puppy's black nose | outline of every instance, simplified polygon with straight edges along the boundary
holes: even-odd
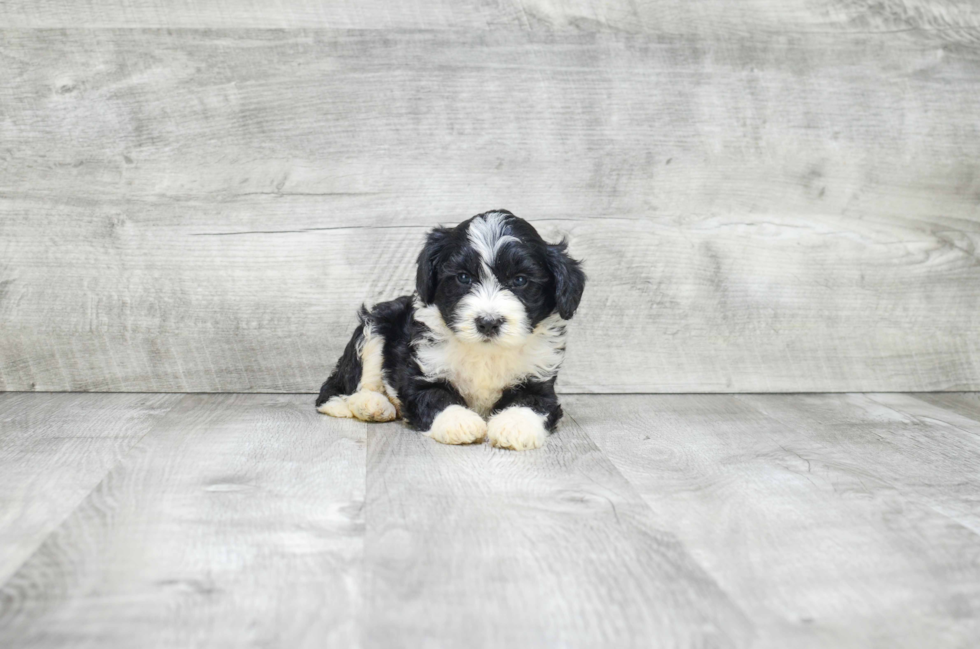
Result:
[[[493,337],[499,332],[504,322],[503,318],[496,318],[483,316],[479,316],[475,320],[476,327],[480,334],[487,337]]]

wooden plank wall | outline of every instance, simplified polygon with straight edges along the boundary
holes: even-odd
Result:
[[[0,0],[0,390],[314,391],[350,335],[357,305],[410,291],[413,260],[426,228],[503,206],[533,221],[549,237],[567,236],[591,277],[559,386],[566,392],[692,392],[977,390],[980,382],[980,5],[966,1],[765,1],[684,0],[644,3],[582,1],[378,3],[134,0]]]

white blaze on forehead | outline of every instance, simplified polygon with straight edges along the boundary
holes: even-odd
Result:
[[[499,250],[505,243],[519,241],[515,236],[504,234],[505,215],[498,212],[492,212],[483,216],[475,218],[471,221],[467,232],[468,238],[471,244],[481,257],[485,270],[489,271]]]
[[[496,256],[503,244],[519,241],[516,237],[504,233],[506,215],[499,212],[491,212],[473,219],[468,227],[467,234],[470,243],[480,256],[482,264],[480,281],[474,283],[469,293],[457,305],[451,326],[462,340],[475,343],[483,342],[484,338],[476,329],[475,319],[479,317],[502,318],[504,323],[494,341],[499,346],[516,346],[521,344],[529,332],[526,310],[518,298],[510,291],[501,287],[492,269]]]

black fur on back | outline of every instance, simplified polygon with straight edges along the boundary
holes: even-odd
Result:
[[[426,380],[412,354],[411,342],[424,326],[414,321],[413,296],[402,296],[393,300],[376,304],[369,312],[364,306],[358,314],[360,322],[334,370],[321,388],[316,403],[318,407],[335,395],[350,395],[356,391],[361,378],[362,367],[358,352],[366,326],[384,338],[382,371],[385,382],[397,390],[397,396],[404,405],[403,415],[409,425],[419,430],[427,430],[435,416],[453,402],[465,406],[464,398],[448,383],[443,381],[431,382]],[[451,395],[448,399],[444,393]]]
[[[333,371],[321,387],[316,402],[317,408],[334,396],[351,394],[356,390],[361,378],[362,367],[358,352],[358,348],[363,338],[364,323],[358,325]],[[362,306],[362,312],[366,310]]]

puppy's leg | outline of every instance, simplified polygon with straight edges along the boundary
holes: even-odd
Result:
[[[354,417],[347,405],[348,395],[353,393],[361,380],[362,368],[360,356],[360,350],[363,344],[363,325],[359,325],[355,331],[333,371],[321,388],[315,403],[318,412],[335,417]]]
[[[374,422],[384,422],[394,420],[397,415],[396,409],[385,393],[383,370],[383,356],[384,338],[375,332],[371,326],[365,326],[363,343],[360,350],[360,359],[362,368],[361,377],[356,392],[347,398],[346,404],[354,417],[363,421]]]
[[[529,450],[539,448],[543,445],[550,431],[553,431],[563,413],[554,390],[554,377],[546,382],[528,382],[514,388],[508,389],[494,407],[493,414],[487,423],[487,434],[490,444],[496,447],[517,450]]]
[[[404,404],[406,416],[415,428],[424,431],[426,436],[445,444],[467,444],[481,442],[486,436],[487,427],[482,417],[475,412],[466,408],[463,398],[447,384],[435,384],[424,388],[414,393]]]

